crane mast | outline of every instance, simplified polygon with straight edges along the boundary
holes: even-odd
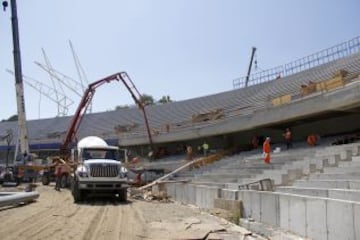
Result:
[[[24,90],[22,78],[21,57],[20,52],[19,33],[18,24],[17,11],[16,0],[11,0],[11,19],[12,25],[13,47],[14,62],[15,78],[15,82],[16,94],[17,106],[18,122],[20,145],[20,149],[21,153],[29,152],[28,133],[26,121],[25,101],[24,96]]]
[[[247,74],[246,78],[245,87],[249,86],[248,85],[249,80],[252,66],[253,61],[256,50],[256,47],[252,47],[252,50],[251,57],[249,65]]]

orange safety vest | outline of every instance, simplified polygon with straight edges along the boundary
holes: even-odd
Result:
[[[270,142],[266,140],[265,141],[263,145],[263,152],[265,153],[264,160],[265,163],[270,163],[270,153],[271,151]]]

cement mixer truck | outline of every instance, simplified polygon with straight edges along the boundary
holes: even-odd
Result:
[[[129,181],[127,177],[127,169],[123,166],[121,161],[119,160],[120,154],[119,148],[115,146],[110,146],[101,138],[94,136],[90,136],[84,138],[78,142],[77,149],[72,151],[72,157],[75,163],[75,170],[71,180],[71,189],[74,201],[75,202],[81,202],[85,197],[89,197],[100,194],[112,195],[118,197],[119,201],[126,202],[127,200],[127,190],[129,186]]]

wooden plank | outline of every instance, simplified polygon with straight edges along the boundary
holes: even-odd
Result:
[[[139,188],[137,189],[141,190],[146,189],[155,185],[159,183],[161,183],[162,180],[164,180],[178,172],[185,169],[193,164],[198,163],[205,160],[206,158],[207,157],[203,158],[196,159],[185,164],[171,172],[165,175],[150,183]]]

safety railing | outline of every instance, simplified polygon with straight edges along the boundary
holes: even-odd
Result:
[[[307,56],[296,60],[287,64],[252,74],[249,77],[248,86],[254,85],[273,80],[277,78],[293,75],[294,74],[338,59],[348,56],[352,54],[360,52],[360,35],[350,40]],[[246,77],[241,77],[233,80],[233,89],[241,88],[245,87]]]

